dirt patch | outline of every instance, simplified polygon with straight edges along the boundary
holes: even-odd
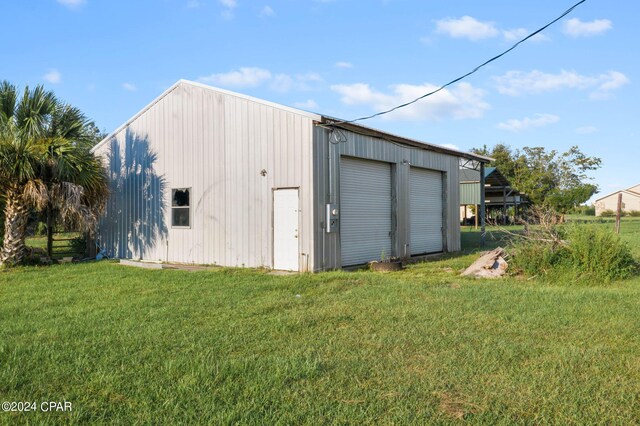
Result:
[[[462,396],[449,392],[440,392],[435,394],[440,400],[439,409],[450,418],[460,420],[464,419],[467,414],[476,414],[481,411],[480,407],[465,400]]]

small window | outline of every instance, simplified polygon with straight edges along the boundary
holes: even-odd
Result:
[[[190,227],[190,188],[181,188],[179,189],[172,189],[172,227],[177,227],[186,228]]]

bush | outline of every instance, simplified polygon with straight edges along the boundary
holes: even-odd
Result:
[[[619,236],[609,230],[590,225],[575,225],[561,231],[557,231],[556,238],[539,238],[525,239],[513,244],[511,248],[512,259],[511,264],[515,271],[531,276],[538,276],[552,282],[597,283],[608,283],[615,280],[628,278],[638,272],[638,267],[627,244],[621,240]]]
[[[583,205],[575,207],[571,211],[571,212],[576,214],[588,216],[595,216],[595,206],[591,205],[592,206]]]
[[[608,209],[606,209],[602,211],[600,215],[602,217],[613,217],[617,214],[612,210]]]
[[[45,223],[41,221],[39,221],[36,226],[35,233],[36,236],[46,236],[47,234],[47,227]]]
[[[640,210],[632,210],[628,212],[627,211],[627,215],[631,217],[640,217]]]
[[[87,241],[86,236],[85,234],[81,234],[70,241],[70,246],[72,250],[76,253],[80,254],[83,256],[86,254],[87,250]]]
[[[565,250],[567,259],[577,277],[608,283],[613,280],[627,278],[633,275],[637,268],[629,247],[618,235],[609,230],[591,226],[577,226],[570,229],[568,234],[569,244]]]

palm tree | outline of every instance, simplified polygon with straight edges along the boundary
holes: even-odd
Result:
[[[90,230],[94,229],[98,215],[103,209],[108,193],[107,177],[99,159],[81,145],[88,134],[87,129],[89,122],[79,110],[58,101],[52,93],[39,86],[32,90],[27,87],[19,101],[17,88],[6,81],[0,84],[0,195],[5,203],[5,225],[3,246],[0,252],[0,265],[15,265],[22,261],[26,253],[25,236],[27,221],[31,210],[47,213],[49,242],[52,235],[55,219]]]

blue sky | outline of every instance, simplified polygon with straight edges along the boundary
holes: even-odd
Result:
[[[80,108],[107,132],[113,130],[180,78],[190,79],[280,103],[348,120],[405,102],[464,73],[552,19],[572,5],[575,1],[527,0],[460,0],[456,2],[399,0],[147,0],[125,1],[85,0],[38,0],[3,3],[4,20],[0,33],[5,43],[0,52],[0,77],[21,86],[43,84],[61,98]],[[640,183],[638,129],[640,64],[633,42],[640,40],[640,2],[589,0],[567,17],[537,37],[449,90],[396,113],[362,123],[409,137],[466,150],[502,142],[517,148],[536,145],[561,151],[577,144],[586,154],[603,158],[603,168],[593,174],[603,194]]]

